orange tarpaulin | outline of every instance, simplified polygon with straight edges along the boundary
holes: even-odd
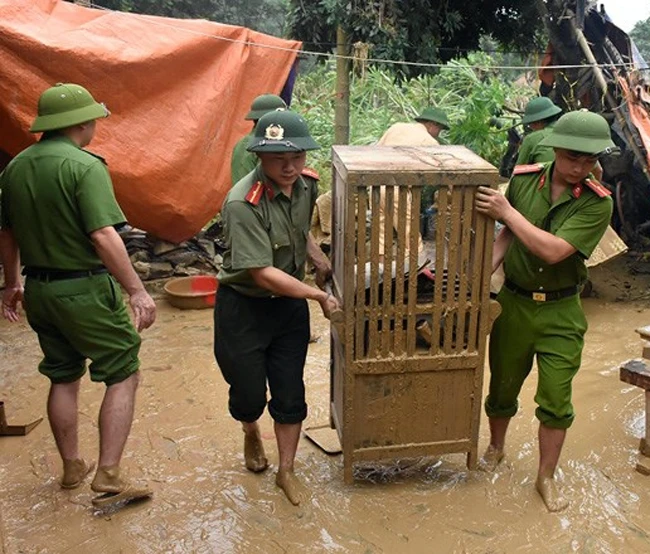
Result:
[[[181,20],[92,9],[57,0],[0,0],[0,148],[13,156],[36,139],[27,131],[34,118],[39,93],[57,82],[76,82],[88,88],[98,101],[105,102],[113,115],[98,123],[96,136],[89,149],[106,158],[112,176],[118,200],[131,224],[175,243],[193,235],[218,212],[230,185],[230,155],[237,140],[250,130],[250,123],[242,120],[254,97],[265,92],[280,93],[302,43],[279,39],[243,28],[199,20]]]

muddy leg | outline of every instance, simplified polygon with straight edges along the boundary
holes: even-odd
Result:
[[[50,389],[47,408],[49,421],[57,447],[63,462],[63,475],[60,483],[62,488],[72,489],[78,487],[93,468],[95,464],[89,464],[79,457],[78,444],[78,396],[80,384],[80,379],[71,383],[52,384]]]
[[[71,461],[79,458],[78,443],[78,396],[80,384],[80,379],[71,383],[52,384],[49,393],[47,408],[49,421],[61,459]]]
[[[265,470],[268,466],[268,461],[266,457],[261,437],[259,426],[257,422],[250,423],[242,422],[242,428],[245,434],[244,443],[244,449],[245,465],[248,470],[257,473]]]
[[[100,447],[99,468],[106,468],[119,466],[125,444],[130,431],[134,412],[135,396],[139,381],[139,372],[136,372],[123,381],[107,387],[99,415]]]
[[[295,505],[299,505],[304,496],[303,486],[294,473],[294,461],[301,430],[301,423],[293,424],[282,424],[275,422],[275,429],[280,461],[278,471],[276,475],[276,483],[285,493],[290,502]]]
[[[490,434],[490,443],[478,464],[479,470],[489,472],[495,471],[497,467],[504,457],[505,438],[508,426],[511,418],[489,418]]]
[[[566,434],[566,430],[551,428],[540,424],[539,432],[540,461],[536,485],[536,489],[541,496],[550,512],[556,512],[565,509],[568,505],[568,501],[561,493],[554,478],[555,472]]]

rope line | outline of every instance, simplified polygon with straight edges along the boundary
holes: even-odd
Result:
[[[488,70],[515,70],[528,71],[544,69],[575,69],[599,67],[604,68],[620,67],[645,71],[650,70],[650,68],[635,68],[633,63],[583,64],[537,65],[488,65],[470,64],[438,63],[414,62],[403,60],[390,60],[374,58],[367,58],[364,62],[392,65],[403,65],[411,67],[418,67],[436,69],[447,69],[458,70],[465,69]],[[159,26],[216,40],[253,47],[289,52],[294,52],[305,56],[324,57],[331,60],[341,59],[350,60],[356,60],[355,56],[326,53],[286,47],[262,44],[251,41],[242,40],[219,36],[158,21],[150,20],[149,23]],[[134,15],[129,12],[121,12],[90,2],[92,7],[118,15]]]

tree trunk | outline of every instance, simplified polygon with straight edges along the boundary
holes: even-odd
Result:
[[[337,28],[337,47],[336,51],[337,55],[336,72],[337,77],[336,82],[335,115],[335,137],[334,144],[349,144],[349,103],[350,81],[350,60],[343,56],[348,56],[347,35],[340,25]]]

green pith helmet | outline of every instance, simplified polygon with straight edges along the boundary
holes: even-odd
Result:
[[[245,117],[245,120],[258,120],[267,113],[279,109],[286,109],[287,106],[283,99],[276,95],[272,94],[264,94],[255,98],[252,104],[250,110]]]
[[[418,116],[414,118],[417,122],[431,121],[439,125],[445,129],[449,129],[449,122],[446,113],[442,109],[435,107],[429,107],[424,109],[422,113]]]
[[[41,132],[61,129],[97,119],[106,117],[111,114],[104,105],[96,102],[88,90],[79,85],[70,83],[59,83],[41,93],[38,103],[38,115],[30,128],[30,132]]]
[[[299,152],[321,148],[311,136],[305,121],[299,114],[288,110],[276,110],[268,113],[260,118],[255,128],[255,132],[249,143],[247,150],[253,152]]]
[[[526,106],[522,120],[523,125],[527,125],[531,123],[541,121],[552,117],[561,113],[562,109],[556,105],[547,97],[537,97],[530,100]]]
[[[583,109],[581,110],[567,113],[562,116],[553,127],[549,135],[541,141],[540,145],[569,150],[594,156],[611,153],[617,148],[611,138],[610,129],[606,120],[598,114]]]

